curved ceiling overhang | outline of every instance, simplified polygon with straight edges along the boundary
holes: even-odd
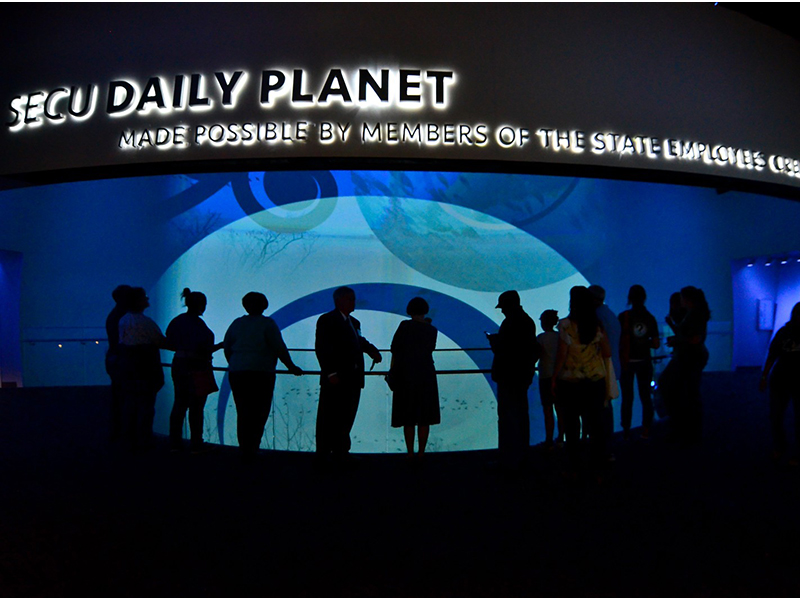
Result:
[[[3,27],[6,60],[0,85],[4,114],[0,135],[0,176],[4,188],[72,180],[187,172],[311,168],[407,168],[564,174],[696,185],[797,197],[800,193],[800,47],[795,40],[736,13],[707,4],[679,5],[611,4],[479,5],[48,5],[39,19],[31,19],[24,6],[15,6]]]

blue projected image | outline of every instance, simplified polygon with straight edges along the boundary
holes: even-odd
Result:
[[[153,306],[147,312],[162,329],[183,310],[179,293],[186,287],[206,293],[209,302],[204,318],[220,341],[231,322],[244,313],[240,298],[249,291],[263,292],[299,367],[314,372],[318,367],[313,350],[316,318],[333,307],[332,291],[343,284],[355,288],[358,298],[355,315],[362,323],[364,336],[383,351],[384,362],[373,372],[386,371],[390,356],[387,350],[409,299],[419,294],[431,305],[430,317],[440,332],[435,360],[439,371],[480,371],[492,363],[483,331],[496,331],[502,319],[496,297],[507,288],[519,290],[525,310],[536,320],[546,308],[567,315],[569,290],[573,285],[600,284],[607,290],[606,303],[616,315],[626,308],[628,288],[635,283],[646,287],[648,308],[662,325],[670,294],[689,284],[704,289],[712,312],[707,342],[710,371],[760,363],[770,334],[755,331],[735,359],[734,324],[737,283],[731,281],[731,261],[756,256],[783,256],[796,249],[797,202],[737,192],[663,184],[516,174],[382,171],[290,171],[157,176],[77,182],[0,191],[0,248],[19,258],[19,301],[8,312],[20,314],[22,386],[109,385],[104,368],[104,320],[112,306],[110,292],[121,283],[146,287]],[[497,447],[496,388],[484,373],[439,375],[442,423],[431,428],[430,450],[465,450]],[[311,375],[303,377],[279,376],[263,447],[313,451],[319,379]],[[354,452],[397,452],[404,448],[401,431],[389,427],[391,395],[382,375],[368,376],[353,434]],[[217,371],[220,392],[208,397],[205,424],[207,441],[236,445],[235,410],[223,371]],[[529,392],[532,444],[545,437],[536,379]],[[159,395],[155,429],[166,432],[173,391],[167,369],[167,383]],[[777,314],[782,315],[797,299],[776,295]],[[222,352],[215,354],[215,367],[226,367]]]
[[[162,323],[182,309],[177,300],[184,286],[203,291],[210,297],[205,321],[221,337],[230,322],[243,313],[239,299],[250,289],[265,292],[270,300],[269,312],[276,319],[297,363],[306,370],[317,370],[313,349],[316,317],[332,308],[331,291],[342,284],[355,288],[358,300],[356,310],[365,336],[382,350],[388,348],[410,298],[419,295],[429,300],[430,316],[440,332],[439,349],[435,356],[438,370],[488,369],[491,361],[483,331],[496,331],[502,316],[495,307],[500,291],[518,288],[525,308],[535,317],[546,308],[562,307],[570,287],[588,283],[561,254],[519,226],[475,208],[492,208],[526,226],[536,222],[535,207],[540,213],[574,189],[574,182],[564,181],[524,203],[516,199],[518,214],[511,207],[487,200],[488,187],[471,184],[465,175],[425,173],[337,172],[249,174],[247,184],[239,180],[172,220],[174,227],[192,232],[198,222],[218,224],[178,258],[161,277],[150,296],[159,299],[153,316]],[[463,450],[495,447],[497,442],[494,386],[485,374],[439,375],[442,424],[432,429],[429,450]],[[316,377],[281,377],[276,387],[273,414],[266,436],[267,447],[312,451],[318,385]],[[402,452],[402,431],[389,428],[391,396],[383,377],[368,377],[353,434],[353,450],[365,452]],[[223,380],[217,403],[212,396],[206,410],[209,440],[235,444],[235,408]],[[159,407],[160,420],[165,421],[171,402],[165,389]],[[230,221],[230,207],[239,205],[248,214]],[[224,367],[224,359],[218,354],[214,364]]]

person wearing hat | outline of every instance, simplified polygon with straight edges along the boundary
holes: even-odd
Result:
[[[535,322],[523,310],[518,292],[513,290],[503,292],[499,297],[497,306],[505,317],[497,334],[487,334],[494,356],[492,367],[492,378],[497,384],[498,422],[498,444],[502,464],[513,469],[520,467],[526,456],[529,447],[530,429],[528,406],[528,390],[533,380],[536,362],[539,356]]]

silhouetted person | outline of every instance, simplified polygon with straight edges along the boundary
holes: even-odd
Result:
[[[128,311],[129,297],[132,287],[128,285],[119,285],[112,293],[112,297],[115,302],[115,307],[110,311],[105,323],[108,343],[108,348],[105,359],[105,368],[111,380],[111,403],[110,438],[115,440],[121,437],[123,428],[123,420],[122,416],[124,397],[124,387],[121,376],[119,352],[119,323],[121,319]]]
[[[771,343],[759,386],[761,391],[765,391],[769,380],[770,402],[770,417],[774,446],[773,459],[777,461],[783,458],[787,450],[787,444],[783,421],[787,405],[792,401],[795,423],[795,441],[800,451],[800,302],[793,306],[790,320],[777,331]],[[791,466],[798,466],[799,455],[789,460]]]
[[[611,350],[611,360],[613,365],[615,378],[619,378],[621,371],[621,366],[619,358],[619,347],[621,331],[620,324],[616,315],[605,303],[606,292],[604,288],[598,285],[591,285],[588,289],[595,302],[597,315],[603,328]],[[603,425],[606,429],[607,440],[611,440],[614,433],[614,417],[613,404],[609,400],[603,410]],[[613,461],[613,455],[609,453],[609,459]]]
[[[320,394],[316,425],[316,451],[318,460],[330,454],[340,460],[347,457],[351,447],[350,433],[358,410],[361,390],[364,386],[364,353],[368,354],[376,364],[382,361],[379,350],[362,336],[360,322],[350,315],[355,308],[356,296],[353,289],[341,286],[333,294],[335,309],[320,316],[316,325],[315,349],[321,372],[320,381]]]
[[[122,380],[125,389],[124,396],[124,428],[128,439],[134,449],[149,445],[152,440],[154,411],[157,393],[164,384],[163,368],[161,366],[160,349],[167,346],[165,337],[157,324],[143,313],[150,304],[145,290],[139,286],[131,290],[129,298],[129,312],[121,318],[119,325],[119,354],[121,361]]]
[[[552,448],[556,422],[558,422],[558,440],[563,441],[563,432],[559,408],[552,391],[552,379],[558,347],[559,335],[555,328],[559,320],[557,311],[550,309],[543,312],[540,317],[540,322],[543,332],[537,336],[540,352],[540,358],[538,363],[540,400],[543,408],[545,429],[545,445],[547,449]]]
[[[685,316],[687,311],[681,301],[681,292],[675,292],[670,296],[669,303],[669,311],[665,319],[671,330],[676,334],[676,324],[681,322]],[[668,346],[672,347],[672,337],[667,339]]]
[[[701,375],[708,361],[709,355],[705,343],[710,312],[704,293],[699,289],[692,286],[683,287],[680,293],[681,303],[685,313],[681,320],[672,324],[675,334],[670,340],[673,347],[673,355],[661,378],[668,382],[665,399],[670,413],[670,424],[673,438],[693,442],[700,440],[702,431],[702,408],[700,395]]]
[[[276,366],[278,358],[294,376],[302,375],[302,370],[293,363],[278,326],[272,318],[262,315],[268,307],[268,301],[264,294],[249,291],[242,299],[242,305],[248,314],[233,320],[224,337],[223,346],[228,365],[228,377],[237,412],[237,431],[238,441],[244,461],[250,461],[256,456],[271,409],[276,378]]]
[[[174,388],[174,402],[170,417],[169,433],[170,445],[173,450],[180,450],[183,446],[183,424],[188,410],[189,416],[190,440],[190,448],[195,454],[204,450],[203,429],[204,409],[208,394],[218,391],[212,368],[212,354],[216,349],[214,335],[202,319],[207,305],[207,300],[204,294],[184,288],[182,295],[187,311],[173,319],[167,327],[166,336],[169,347],[175,351],[171,371]]]
[[[634,391],[634,378],[637,382],[640,400],[642,405],[642,438],[648,438],[654,415],[651,393],[653,370],[651,350],[660,348],[660,340],[656,318],[645,308],[646,290],[640,285],[632,285],[628,294],[628,304],[632,307],[618,315],[621,328],[620,347],[620,361],[621,365],[620,384],[622,398],[621,419],[625,439],[629,439],[631,426]]]
[[[491,375],[497,386],[498,430],[498,444],[502,464],[506,467],[513,469],[519,468],[527,456],[530,443],[530,426],[528,404],[528,390],[533,380],[536,362],[539,356],[535,322],[522,309],[519,295],[515,290],[504,291],[499,297],[496,308],[500,308],[505,318],[497,334],[486,334],[494,355]]]
[[[402,427],[408,454],[414,456],[415,427],[418,431],[418,455],[424,454],[431,426],[441,422],[437,379],[433,357],[438,333],[437,329],[424,318],[429,311],[429,305],[423,298],[415,297],[407,304],[407,313],[412,319],[401,322],[394,335],[391,346],[392,360],[388,378],[393,394],[391,423],[392,427]]]
[[[595,301],[586,287],[577,286],[570,289],[570,311],[568,316],[559,322],[559,343],[553,378],[553,392],[561,408],[561,417],[564,424],[571,474],[576,474],[580,466],[580,421],[588,431],[591,445],[592,464],[598,475],[608,456],[607,443],[607,429],[603,423],[604,406],[607,402],[605,359],[611,356],[610,346],[597,314]]]
[[[657,392],[661,399],[661,403],[667,415],[671,417],[673,409],[672,404],[673,400],[679,392],[678,387],[679,383],[676,377],[676,371],[674,366],[670,367],[671,359],[658,379]],[[686,315],[686,311],[681,302],[681,296],[680,292],[673,292],[669,299],[669,309],[665,319],[673,334],[666,338],[666,345],[673,350],[671,352],[674,356],[674,347],[675,335],[677,331],[677,324],[681,322]]]

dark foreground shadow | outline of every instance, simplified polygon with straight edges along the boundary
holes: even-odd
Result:
[[[533,447],[530,469],[515,478],[493,468],[494,452],[431,454],[422,468],[411,467],[401,455],[360,455],[343,471],[315,471],[310,454],[262,453],[254,464],[241,464],[236,448],[221,448],[203,455],[170,454],[165,437],[150,451],[134,455],[116,450],[106,440],[108,388],[1,390],[0,405],[0,596],[66,596],[223,597],[256,596],[800,596],[796,567],[800,529],[800,471],[771,465],[766,397],[756,392],[758,373],[708,374],[704,380],[706,435],[700,446],[677,446],[665,441],[665,423],[657,423],[649,440],[614,441],[615,461],[605,482],[562,479],[560,454]]]

